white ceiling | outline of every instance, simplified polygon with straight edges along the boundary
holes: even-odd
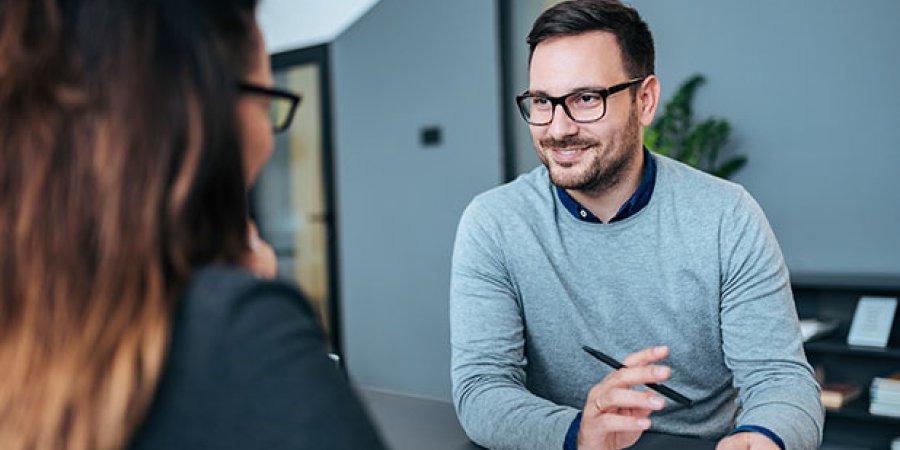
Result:
[[[270,53],[312,46],[332,41],[376,4],[380,0],[262,0],[258,13],[258,19]]]

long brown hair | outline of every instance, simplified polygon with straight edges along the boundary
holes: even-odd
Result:
[[[0,449],[115,449],[126,445],[150,403],[162,368],[175,302],[197,267],[212,262],[237,262],[246,250],[246,193],[235,109],[237,81],[253,61],[255,0],[0,0],[0,299]]]

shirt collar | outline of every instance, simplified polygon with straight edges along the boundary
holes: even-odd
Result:
[[[656,176],[656,164],[648,149],[644,146],[643,153],[645,163],[642,178],[638,187],[634,193],[620,208],[616,214],[608,223],[611,223],[623,220],[634,215],[646,206],[649,202],[655,186]],[[587,209],[581,205],[562,188],[555,186],[558,198],[571,215],[579,220],[590,223],[604,223]]]

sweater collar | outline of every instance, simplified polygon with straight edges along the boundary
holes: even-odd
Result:
[[[632,216],[645,207],[649,202],[655,186],[656,176],[656,164],[652,156],[646,146],[642,149],[645,163],[641,181],[635,192],[620,208],[609,223],[620,221]],[[587,209],[581,205],[569,194],[562,188],[555,186],[558,198],[571,215],[579,220],[590,223],[604,223]]]

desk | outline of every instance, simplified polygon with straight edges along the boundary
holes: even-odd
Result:
[[[459,424],[452,403],[419,398],[367,389],[360,389],[359,393],[388,446],[394,450],[476,450],[481,448],[470,441]],[[714,450],[715,442],[683,437],[652,433],[645,433],[636,445],[630,448],[640,450],[668,450],[673,449],[696,450]]]

